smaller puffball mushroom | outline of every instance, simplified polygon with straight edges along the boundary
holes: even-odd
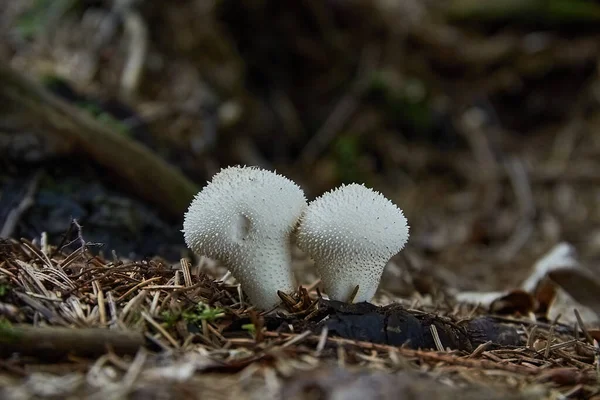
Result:
[[[409,237],[409,228],[405,217],[400,209],[380,193],[359,184],[352,184],[339,187],[310,202],[296,231],[298,247],[313,258],[317,272],[320,274],[324,289],[331,299],[343,301],[347,301],[358,284],[359,290],[354,298],[355,302],[370,301],[374,295],[378,287],[384,268],[391,257],[401,251]]]
[[[303,191],[292,181],[273,172],[253,167],[230,167],[222,170],[213,177],[212,181],[197,194],[184,217],[183,232],[186,243],[194,252],[218,260],[231,271],[232,275],[237,279],[252,304],[261,309],[268,309],[278,304],[279,300],[277,291],[291,292],[297,287],[291,265],[290,236],[307,204]]]

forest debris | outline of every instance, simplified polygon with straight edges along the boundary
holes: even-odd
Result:
[[[580,304],[594,311],[600,316],[600,281],[591,271],[581,268],[561,268],[549,272],[548,277],[557,284],[571,296],[576,301]]]
[[[323,319],[323,313],[327,315],[325,322],[321,325],[327,328],[329,335],[350,339],[375,343],[383,343],[394,346],[403,346],[414,349],[435,349],[441,344],[443,349],[452,349],[463,350],[471,352],[479,345],[491,340],[495,345],[510,346],[519,345],[523,342],[515,326],[508,325],[487,317],[480,317],[455,322],[450,319],[427,313],[415,313],[395,305],[380,307],[373,306],[368,303],[346,304],[334,301],[320,300],[321,309],[318,318]]]
[[[496,299],[489,305],[490,311],[494,314],[514,314],[527,315],[535,310],[536,304],[536,299],[530,294],[522,290],[517,289],[510,292],[504,296]]]
[[[470,304],[473,304],[489,309],[490,307],[495,301],[503,299],[505,297],[510,295],[511,291],[492,291],[488,292],[466,291],[455,294],[455,298],[458,302]]]
[[[439,30],[439,46],[414,43],[419,32],[410,35],[409,41],[389,40],[388,27],[375,20],[376,40],[384,44],[383,63],[403,76],[415,75],[434,94],[426,103],[442,114],[434,140],[412,136],[413,127],[404,125],[403,112],[388,115],[367,101],[345,124],[364,139],[359,145],[360,155],[365,153],[376,162],[357,168],[386,188],[398,183],[397,194],[416,204],[407,209],[410,214],[425,217],[415,221],[415,230],[423,230],[423,219],[435,226],[449,226],[450,237],[462,237],[463,226],[481,210],[473,183],[462,178],[454,164],[461,164],[466,152],[441,153],[430,147],[449,142],[447,132],[454,128],[445,119],[467,103],[490,102],[507,129],[502,134],[502,151],[511,148],[530,169],[534,203],[541,211],[533,223],[534,234],[507,271],[494,265],[494,255],[514,226],[476,242],[446,241],[435,255],[419,245],[410,250],[421,253],[429,272],[458,270],[459,284],[470,279],[491,286],[504,284],[518,274],[521,260],[563,236],[586,250],[590,228],[595,224],[594,189],[584,181],[598,180],[594,135],[580,135],[566,172],[540,176],[539,163],[550,143],[556,120],[565,118],[563,111],[571,108],[572,93],[584,93],[595,84],[596,36],[576,31],[557,41],[558,32],[484,27],[479,33],[474,29]],[[178,289],[176,272],[152,262],[132,264],[118,259],[90,263],[83,256],[63,269],[77,289],[69,292],[84,308],[84,319],[68,319],[75,326],[110,323],[113,327],[142,325],[150,341],[161,343],[166,353],[174,347],[145,322],[132,317],[144,310],[188,352],[232,360],[256,356],[241,379],[232,374],[195,374],[190,381],[173,385],[155,380],[137,382],[132,394],[139,398],[195,398],[244,397],[251,393],[249,386],[292,374],[296,365],[305,369],[337,363],[367,369],[403,370],[416,368],[438,377],[437,383],[460,386],[471,383],[504,383],[513,394],[530,384],[534,376],[506,371],[506,364],[541,370],[557,367],[587,369],[594,368],[590,359],[580,362],[582,344],[552,350],[575,339],[548,335],[547,326],[524,320],[533,342],[531,346],[482,350],[471,354],[441,352],[444,362],[423,351],[426,356],[410,358],[393,347],[388,352],[382,347],[356,346],[323,333],[316,344],[310,338],[281,350],[278,339],[266,336],[261,343],[245,332],[244,343],[212,338],[232,319],[246,314],[239,292],[192,273],[193,288]],[[363,48],[365,33],[373,28],[346,17],[349,10],[360,17],[371,16],[369,1],[352,2],[326,1],[321,8],[306,4],[279,8],[277,0],[244,6],[241,12],[235,1],[222,25],[229,28],[244,27],[237,43],[249,72],[240,77],[234,70],[235,83],[244,79],[250,104],[273,97],[272,93],[282,91],[290,98],[308,132],[296,140],[280,140],[280,122],[267,129],[275,118],[271,114],[248,113],[257,124],[245,124],[239,135],[262,137],[263,145],[251,139],[259,154],[282,164],[296,156],[313,129],[327,116],[323,114],[344,95],[348,71],[355,68],[356,48]],[[146,100],[171,87],[174,61],[185,59],[193,69],[224,71],[230,57],[219,57],[219,62],[206,62],[205,54],[215,53],[215,47],[197,39],[212,25],[212,18],[198,18],[198,8],[207,15],[205,2],[183,1],[175,7],[151,5],[143,11],[157,34],[152,39],[152,62],[156,78],[143,87]],[[8,261],[0,267],[21,278],[4,277],[14,287],[2,301],[19,306],[28,322],[39,321],[42,315],[24,304],[17,292],[47,306],[56,315],[64,316],[67,297],[48,300],[27,291],[31,283],[17,264]],[[232,313],[217,323],[204,321],[201,329],[179,329],[178,313],[199,301],[232,308]],[[110,45],[101,49],[103,67],[86,86],[92,90],[109,91],[115,88],[123,61],[120,52]],[[563,384],[547,381],[542,386],[560,389],[560,396],[595,396],[597,387],[567,379]],[[19,64],[32,69],[45,55],[40,43],[21,42],[4,54],[32,54]],[[398,137],[403,152],[414,156],[390,163],[385,155],[395,146],[374,151],[372,143],[383,135]],[[516,206],[503,176],[499,183],[502,199],[492,210],[491,218],[514,217]],[[220,141],[220,154],[207,154],[213,164],[240,161],[229,152],[238,135]],[[52,40],[52,63],[61,67],[74,53]],[[557,212],[553,197],[566,185],[573,194],[565,213]],[[126,320],[119,319],[128,300],[143,290],[149,291]],[[50,292],[62,293],[63,278],[50,276],[42,282]],[[175,129],[157,129],[167,138],[174,133],[202,131],[198,123]],[[340,35],[342,52],[335,52],[321,43]],[[447,313],[445,302],[434,297],[425,303],[436,305],[435,314]],[[417,30],[424,24],[443,25],[444,21],[424,15],[421,23],[412,25]],[[597,114],[597,102],[587,100],[580,107],[589,115]],[[312,13],[303,10],[319,8],[327,24],[324,30]],[[407,22],[387,17],[393,28],[406,29]],[[97,317],[95,306],[106,300],[105,318]],[[150,288],[135,286],[157,276],[162,279]],[[424,158],[413,142],[426,140]],[[119,364],[104,366],[106,381]],[[214,30],[220,42],[229,43],[226,32]],[[360,127],[366,113],[378,121]],[[435,13],[441,2],[422,3]],[[179,100],[170,94],[160,99],[170,104]],[[25,259],[44,275],[44,265]],[[454,208],[448,194],[462,196]],[[320,64],[302,62],[310,57],[323,59]],[[79,362],[69,367],[87,369],[90,364]],[[191,157],[192,168],[206,161]],[[468,314],[478,315],[483,310],[468,307]],[[306,185],[324,180],[314,174]],[[464,356],[477,363],[459,365]],[[134,287],[131,297],[115,300]],[[303,331],[294,331],[286,339],[287,343]],[[107,2],[94,2],[93,9],[98,10]],[[389,287],[398,286],[398,279],[390,279]],[[266,327],[270,333],[287,327]],[[225,99],[232,95],[227,90],[218,97]],[[389,294],[385,300],[404,301]],[[545,226],[547,219],[554,221],[551,229]],[[422,301],[411,308],[425,309]],[[36,367],[24,360],[26,370]],[[295,150],[286,154],[287,144]],[[237,391],[241,381],[247,387]],[[80,32],[78,26],[68,32]]]
[[[8,100],[25,108],[31,113],[32,117],[41,118],[56,128],[55,131],[67,141],[76,143],[80,149],[88,154],[97,162],[126,181],[127,185],[139,196],[161,207],[164,212],[174,217],[181,218],[194,195],[198,192],[198,188],[175,168],[154,154],[144,146],[110,129],[82,111],[60,99],[45,89],[4,64],[0,64],[0,95]]]
[[[563,323],[572,323],[577,322],[573,309],[578,309],[587,325],[593,325],[600,322],[600,281],[588,270],[581,266],[576,257],[574,247],[564,242],[558,244],[535,263],[532,273],[521,285],[521,289],[491,292],[461,292],[454,296],[460,302],[480,305],[494,312],[512,313],[517,311],[522,315],[526,315],[530,312],[542,313],[548,320],[554,320],[560,316]]]
[[[595,385],[594,347],[571,335],[570,331],[528,321],[530,340],[537,348],[524,343],[522,322],[485,316],[450,315],[442,308],[435,314],[419,310],[407,310],[396,304],[381,308],[368,303],[350,304],[317,299],[318,310],[307,291],[302,291],[293,314],[276,313],[260,316],[250,308],[242,307],[236,286],[219,282],[201,273],[185,273],[154,261],[132,262],[115,259],[110,262],[83,249],[67,254],[49,246],[44,253],[35,242],[1,241],[0,253],[10,288],[4,300],[22,310],[21,323],[13,326],[32,333],[60,332],[61,341],[53,348],[39,339],[31,349],[0,365],[2,371],[17,371],[24,362],[29,376],[19,378],[10,390],[34,390],[26,386],[37,357],[63,357],[71,352],[78,355],[80,347],[101,353],[94,362],[80,358],[67,365],[67,373],[55,371],[57,378],[82,370],[89,370],[85,384],[72,391],[105,396],[124,391],[149,394],[149,390],[166,394],[167,399],[192,390],[196,398],[207,390],[199,382],[211,386],[211,394],[241,390],[246,394],[251,381],[285,392],[287,385],[310,376],[309,369],[318,371],[334,361],[350,370],[359,365],[366,377],[377,369],[386,381],[399,367],[406,371],[421,370],[425,380],[436,376],[451,387],[466,386],[450,395],[468,393],[475,389],[475,382],[486,384],[501,380],[533,389],[539,398],[557,384],[563,391],[573,391],[578,384],[582,393],[590,393],[588,386]],[[373,340],[355,329],[354,336],[342,337],[331,328],[341,322],[348,324],[385,324],[387,340],[377,343],[357,339]],[[435,326],[440,352],[403,347],[402,330],[412,327],[422,338],[421,348],[435,348],[430,326]],[[116,348],[107,349],[103,334],[113,338],[125,335],[124,357],[118,357]],[[50,325],[75,325],[71,328],[37,327],[43,309]],[[561,368],[576,368],[579,372],[570,379],[558,380]],[[92,344],[74,337],[99,332]],[[95,307],[102,298],[107,303],[103,319]],[[199,312],[198,302],[208,305],[213,312]],[[62,294],[58,297],[46,297],[42,292]],[[25,269],[33,273],[37,281],[31,281]],[[340,387],[333,379],[333,394]],[[156,283],[152,286],[140,284],[149,281]],[[139,345],[147,349],[138,353]],[[445,388],[439,396],[444,399]]]
[[[575,248],[568,243],[564,242],[558,244],[549,251],[536,262],[534,266],[531,274],[521,285],[522,289],[528,292],[534,292],[540,281],[541,281],[553,270],[561,268],[579,268],[580,266],[579,262],[577,259]]]
[[[287,381],[282,392],[282,398],[298,400],[313,398],[344,400],[377,398],[381,399],[393,399],[398,398],[398,394],[402,392],[402,398],[409,398],[414,400],[459,398],[464,399],[526,399],[535,397],[522,394],[510,393],[506,391],[499,391],[489,387],[480,386],[471,388],[461,388],[430,378],[423,374],[407,371],[401,371],[394,373],[354,371],[338,368],[323,367],[312,371],[302,373]]]
[[[145,377],[152,380],[168,380],[180,382],[185,382],[192,378],[197,371],[202,371],[213,367],[220,366],[221,364],[204,355],[193,353],[184,353],[183,357],[177,357],[169,363],[165,365],[161,365],[151,368],[144,372]]]
[[[69,355],[84,357],[97,357],[110,350],[118,354],[135,354],[144,344],[143,336],[139,332],[112,330],[97,328],[81,328],[39,327],[23,324],[13,325],[4,322],[0,327],[0,354],[5,357],[15,353],[28,356],[33,356],[47,360],[53,360],[63,358]]]

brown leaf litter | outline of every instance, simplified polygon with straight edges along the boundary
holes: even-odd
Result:
[[[590,398],[599,395],[599,343],[581,329],[504,317],[524,337],[523,346],[500,346],[488,341],[469,351],[446,348],[420,349],[342,338],[322,327],[321,331],[297,330],[318,305],[314,291],[303,291],[312,301],[296,296],[296,314],[277,312],[292,322],[273,329],[269,324],[270,315],[258,313],[241,300],[238,286],[214,279],[184,259],[176,266],[158,259],[133,262],[94,256],[84,245],[72,252],[62,252],[44,243],[5,240],[0,247],[0,313],[0,338],[4,355],[0,361],[2,398],[295,398],[429,398]],[[407,310],[415,313],[434,312],[441,317],[467,318],[480,311],[449,304],[441,304],[430,310]],[[234,329],[239,322],[252,321]]]

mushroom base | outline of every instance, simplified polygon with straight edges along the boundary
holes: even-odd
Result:
[[[333,300],[348,302],[357,284],[359,288],[353,302],[357,303],[371,300],[377,291],[383,270],[381,266],[370,265],[369,263],[364,262],[353,265],[346,263],[343,265],[333,265],[329,263],[321,265],[319,262],[315,264],[316,269],[321,277],[324,292]]]

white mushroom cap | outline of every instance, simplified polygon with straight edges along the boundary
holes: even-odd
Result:
[[[297,287],[291,267],[290,236],[307,204],[303,191],[291,180],[272,172],[253,167],[230,167],[221,170],[203,190],[196,195],[184,217],[183,231],[186,243],[195,253],[204,255],[222,262],[239,282],[253,305],[261,309],[271,308],[279,302],[277,291],[291,292]]]
[[[317,271],[320,275],[325,291],[332,300],[348,301],[357,284],[360,288],[354,300],[358,302],[371,300],[377,289],[385,266],[391,257],[401,251],[409,237],[409,230],[406,219],[400,209],[380,193],[359,184],[351,184],[342,186],[324,194],[310,203],[301,219],[297,233],[297,245],[314,259]]]

